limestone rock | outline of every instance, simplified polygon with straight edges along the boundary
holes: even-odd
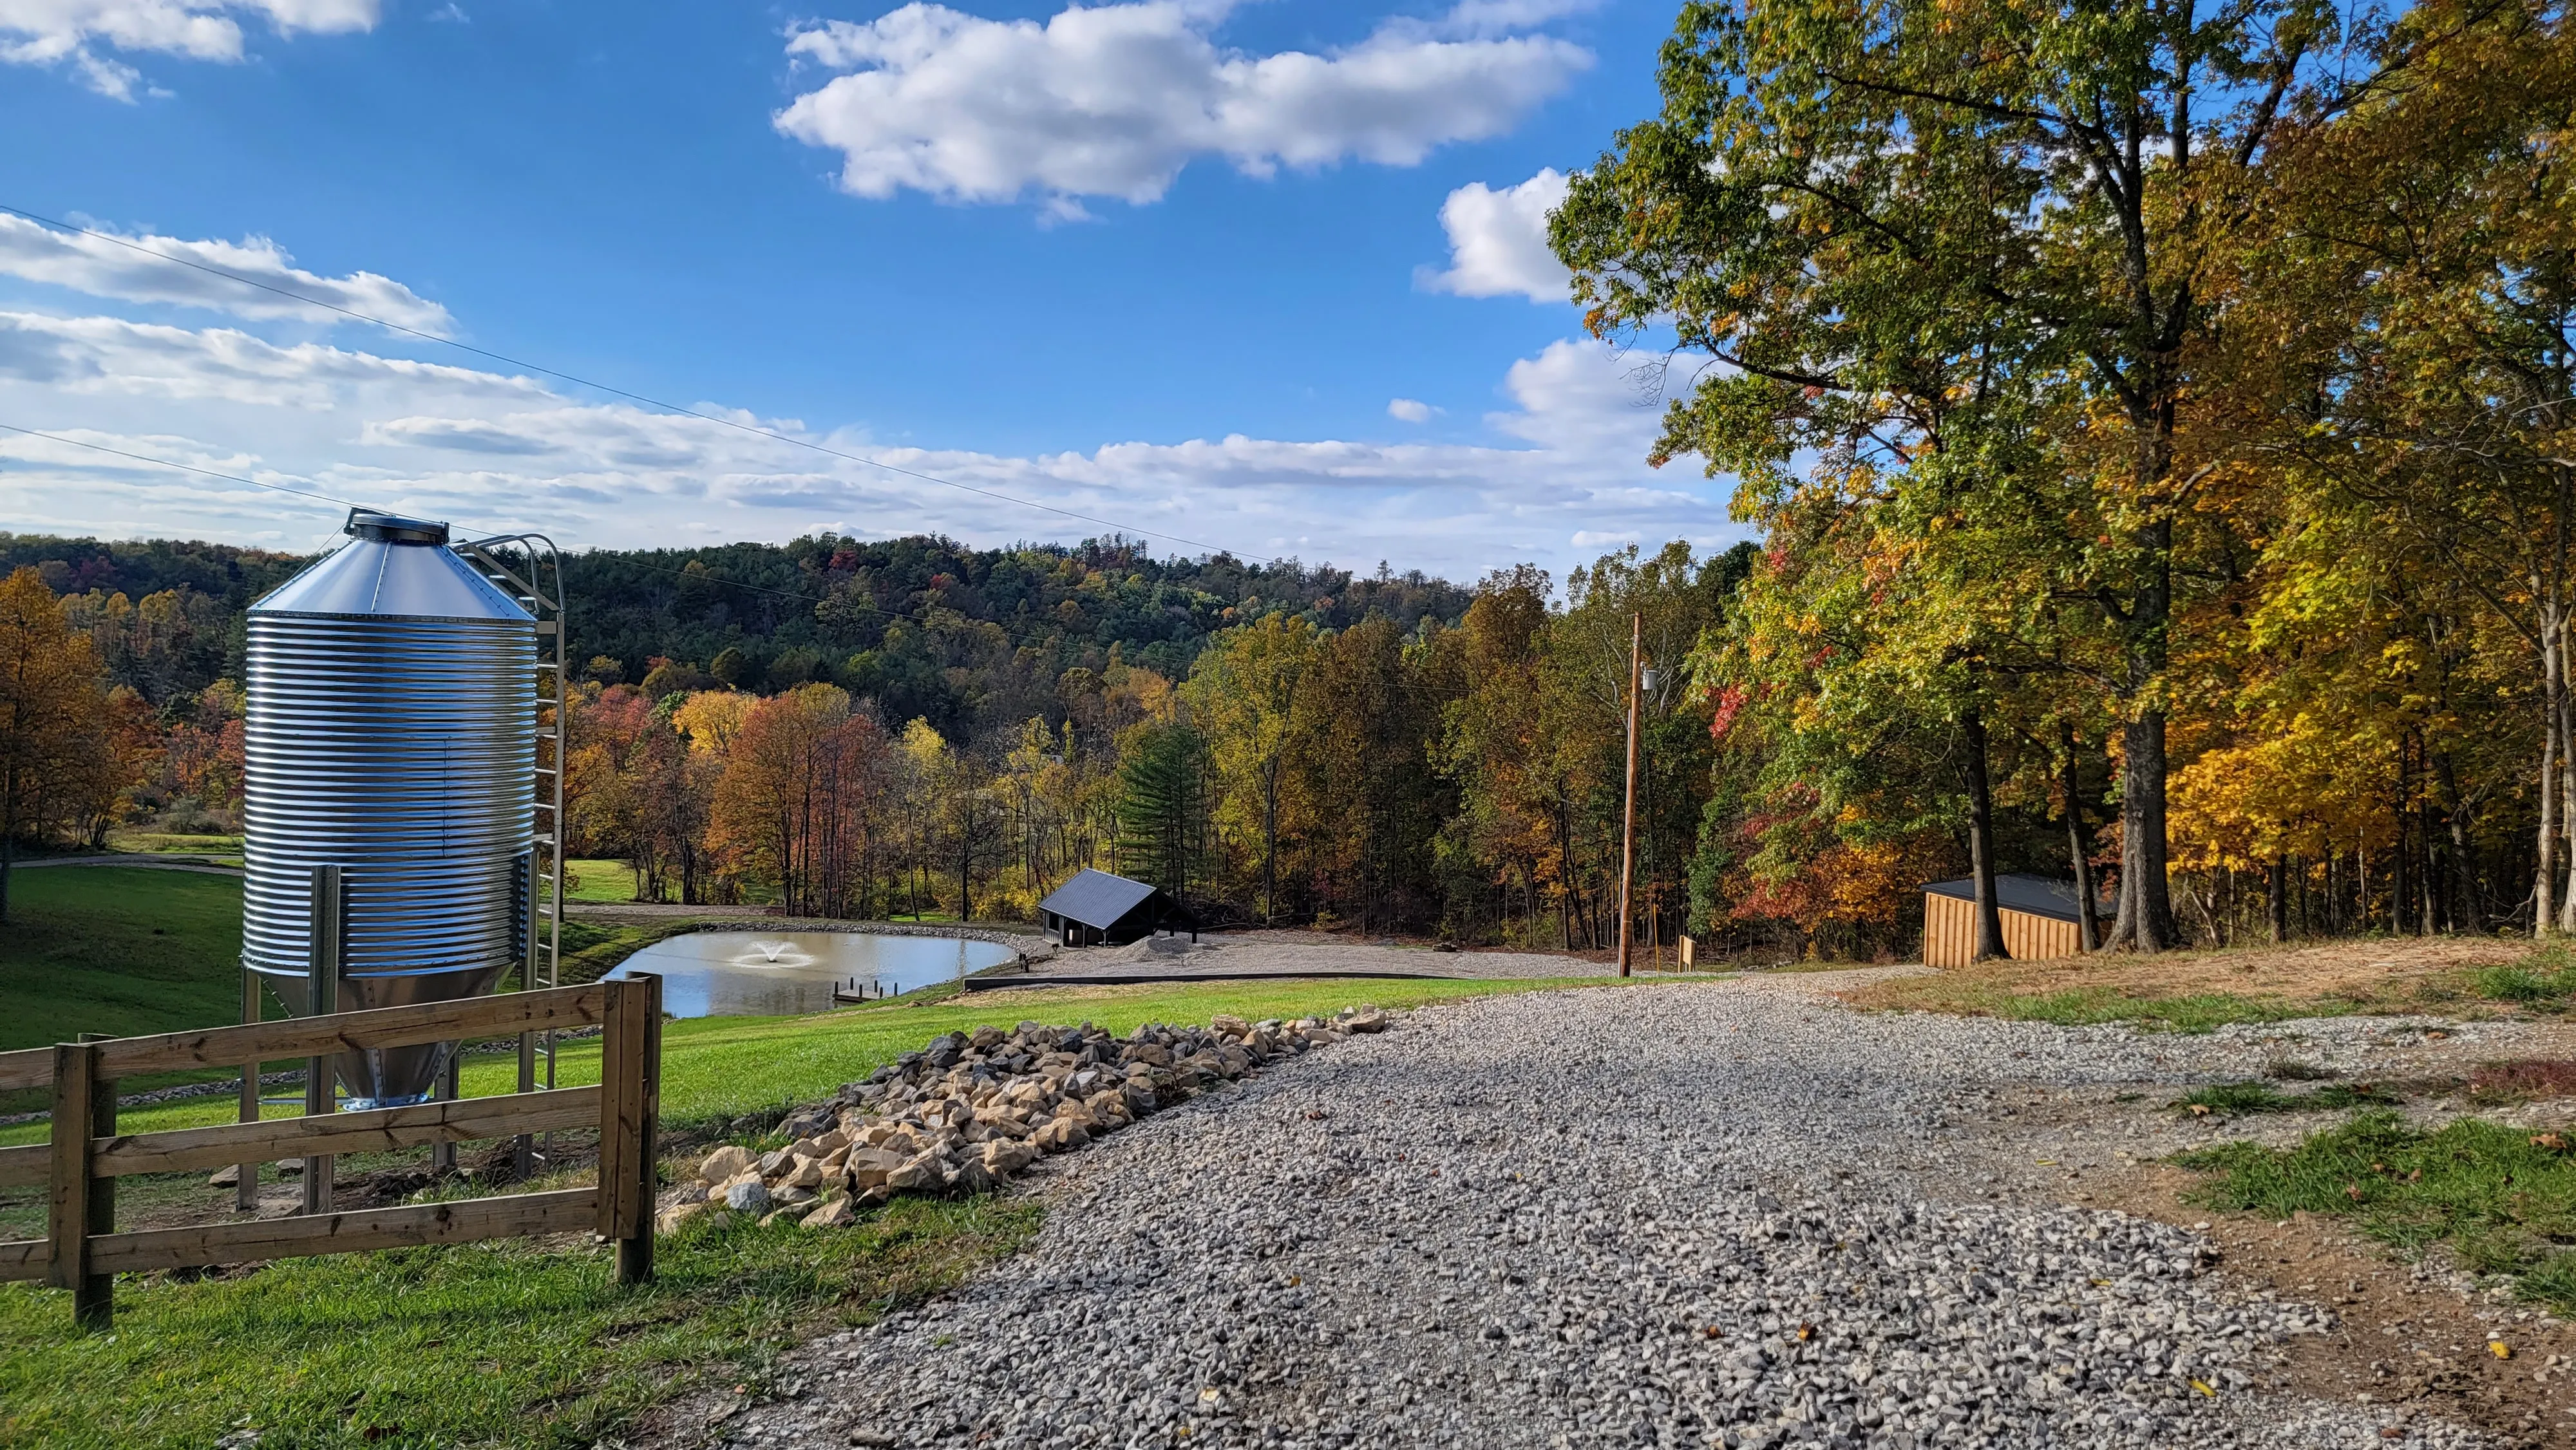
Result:
[[[771,1206],[772,1196],[766,1184],[757,1178],[745,1178],[734,1181],[726,1188],[724,1201],[727,1207],[738,1211],[756,1213],[764,1211]]]
[[[241,1167],[237,1164],[224,1166],[216,1171],[207,1180],[208,1186],[216,1188],[233,1188],[239,1186]]]
[[[708,1211],[710,1205],[705,1199],[694,1202],[678,1203],[662,1209],[656,1216],[655,1224],[656,1232],[666,1236],[677,1232],[688,1223]]]
[[[1017,1174],[1038,1158],[1039,1152],[1025,1143],[1007,1140],[998,1140],[982,1145],[982,1163],[993,1176],[1006,1178]]]
[[[929,1150],[907,1160],[885,1177],[883,1186],[896,1191],[917,1191],[945,1187],[947,1171],[940,1154]]]
[[[856,1221],[856,1214],[850,1200],[845,1197],[835,1199],[816,1208],[798,1221],[802,1228],[815,1229],[845,1227]]]
[[[895,1170],[903,1166],[906,1158],[882,1149],[865,1148],[854,1150],[846,1167],[846,1177],[858,1188],[862,1189],[882,1185]]]

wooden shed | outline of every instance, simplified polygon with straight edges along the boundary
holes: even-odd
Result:
[[[2042,960],[2075,956],[2081,952],[2078,888],[2075,883],[2030,875],[2000,874],[1995,879],[2004,950],[2014,960]],[[1974,957],[1977,939],[1974,880],[1964,879],[1926,885],[1923,960],[1927,965],[1943,968],[1967,965]],[[2104,908],[2097,914],[2107,925],[2109,910]]]
[[[1187,930],[1195,941],[1199,922],[1190,911],[1158,887],[1086,867],[1040,903],[1041,925],[1065,946],[1126,943],[1160,930]]]

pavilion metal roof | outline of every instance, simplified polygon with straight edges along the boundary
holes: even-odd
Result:
[[[1107,929],[1158,892],[1155,886],[1086,867],[1040,903],[1040,909],[1092,928]]]

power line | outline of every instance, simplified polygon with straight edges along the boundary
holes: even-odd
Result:
[[[748,423],[661,400],[384,319],[215,266],[155,249],[115,234],[73,224],[0,202],[0,210],[46,227],[103,241],[135,252],[425,341],[454,348],[512,367],[553,377],[669,413],[687,416],[843,460],[974,495],[1123,532],[1130,532],[1214,553],[1227,553],[1260,563],[1277,563],[1275,558],[1229,550],[1215,544],[1135,526],[923,473]]]

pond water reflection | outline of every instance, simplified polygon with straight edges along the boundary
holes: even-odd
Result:
[[[1014,949],[997,943],[947,938],[831,932],[708,932],[682,934],[639,950],[608,975],[614,979],[644,970],[662,975],[664,1010],[678,1017],[799,1014],[831,1008],[834,985],[856,978],[899,992],[947,981],[1015,959]]]

